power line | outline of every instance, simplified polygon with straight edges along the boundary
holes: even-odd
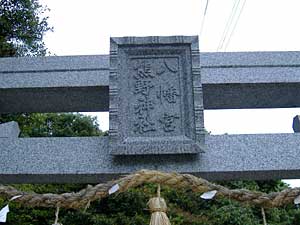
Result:
[[[229,27],[230,27],[235,14],[239,4],[240,0],[235,0],[233,5],[231,11],[230,15],[225,26],[221,37],[218,45],[217,51],[218,51],[222,48],[228,32]]]
[[[234,27],[233,25],[233,29],[232,29],[227,42],[225,45],[224,51],[226,51],[227,48],[231,40],[233,34],[238,23],[243,10],[246,2],[246,0],[244,0],[243,4],[242,5],[236,21],[235,22]]]
[[[206,14],[209,2],[209,0],[207,0],[206,5],[204,12],[204,17]]]
[[[240,3],[240,0],[235,0],[235,1],[232,7],[231,12],[231,13],[228,19],[225,27],[224,28],[223,33],[219,42],[219,44],[217,48],[217,52],[218,51],[222,48],[227,36],[229,29],[230,28],[237,11],[238,7]]]
[[[203,18],[201,23],[199,37],[201,43],[201,37],[204,27],[206,15],[209,3],[209,0],[206,0],[206,5],[205,6]]]

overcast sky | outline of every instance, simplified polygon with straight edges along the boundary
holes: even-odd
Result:
[[[47,5],[51,10],[49,14],[49,24],[54,27],[54,32],[46,35],[45,42],[50,51],[56,55],[76,55],[109,54],[109,36],[116,36],[178,35],[200,35],[200,47],[202,52],[229,51],[300,51],[300,31],[299,27],[300,15],[300,0],[210,0],[204,18],[204,13],[206,5],[206,0],[83,0],[39,0],[42,4]],[[292,120],[295,115],[300,114],[300,109],[272,109],[268,110],[254,109],[252,110],[211,110],[205,111],[205,128],[215,134],[230,133],[228,134],[245,133],[292,133]],[[108,113],[97,113],[102,130],[108,130]],[[222,48],[220,48],[223,39],[224,30],[232,12],[236,12],[231,22]],[[205,17],[204,27],[201,26]],[[237,2],[241,2],[237,8]]]

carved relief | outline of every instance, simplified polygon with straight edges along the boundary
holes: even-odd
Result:
[[[199,58],[198,41],[197,37],[128,37],[111,39],[110,72],[110,151],[112,155],[137,154],[194,154],[200,152],[204,142],[203,127],[203,108]]]
[[[164,113],[163,117],[160,119],[159,120],[159,121],[162,125],[162,127],[165,132],[171,132],[175,130],[176,128],[175,124],[175,120],[181,118],[176,114],[174,114]]]
[[[160,101],[161,104],[163,104],[163,100],[167,101],[169,103],[174,104],[172,103],[177,103],[178,96],[180,96],[179,92],[176,87],[175,87],[172,85],[162,86],[160,85],[157,92],[157,97]]]
[[[134,105],[133,105],[135,117],[133,121],[133,130],[135,134],[156,133],[162,134],[163,133],[169,133],[175,131],[177,127],[176,124],[180,117],[180,103],[179,79],[178,62],[176,58],[161,58],[157,57],[157,58],[142,59],[136,58],[132,60],[133,70],[132,69],[133,75],[132,76],[133,80],[132,91],[135,97]],[[168,107],[171,105],[176,105],[172,107]],[[176,113],[173,112],[175,109]]]

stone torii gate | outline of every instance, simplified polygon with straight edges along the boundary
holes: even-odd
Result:
[[[300,52],[200,53],[200,63],[197,37],[175,37],[111,38],[111,55],[79,56],[55,56],[35,58],[0,58],[0,113],[33,112],[69,112],[110,111],[110,135],[102,137],[18,138],[18,125],[13,122],[0,125],[0,183],[61,183],[72,182],[96,183],[123,174],[142,169],[154,169],[190,173],[212,180],[296,178],[300,176],[300,134],[203,135],[203,109],[281,108],[300,107]]]

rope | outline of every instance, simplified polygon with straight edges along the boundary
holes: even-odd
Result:
[[[160,193],[161,189],[160,184],[158,184],[157,193],[157,197],[160,198],[161,197]]]
[[[151,216],[150,225],[171,225],[171,224],[168,217],[166,213],[167,211],[167,206],[165,201],[160,195],[160,184],[158,184],[157,192],[157,196],[150,199],[147,204],[151,213]]]
[[[60,225],[58,222],[59,217],[59,213],[60,207],[57,207],[56,209],[55,216],[55,220],[53,225]]]
[[[116,180],[101,184],[90,186],[78,192],[74,193],[52,194],[53,193],[42,194],[23,192],[9,186],[0,185],[0,197],[10,198],[21,194],[22,196],[14,200],[28,207],[53,207],[60,206],[60,208],[71,208],[75,209],[84,208],[88,203],[108,196],[108,190],[114,185],[118,184],[119,188],[118,192],[124,192],[131,188],[139,186],[146,183],[154,183],[171,187],[177,189],[190,189],[195,192],[200,193],[215,190],[217,191],[216,198],[228,198],[242,203],[265,208],[269,208],[278,207],[292,203],[297,196],[300,195],[300,188],[289,188],[279,192],[269,194],[260,192],[245,190],[247,189],[234,189],[232,190],[220,185],[217,185],[206,180],[189,174],[167,173],[158,171],[146,170],[142,170],[120,178]]]
[[[264,208],[261,208],[261,210],[263,221],[263,225],[267,225],[266,217]]]

